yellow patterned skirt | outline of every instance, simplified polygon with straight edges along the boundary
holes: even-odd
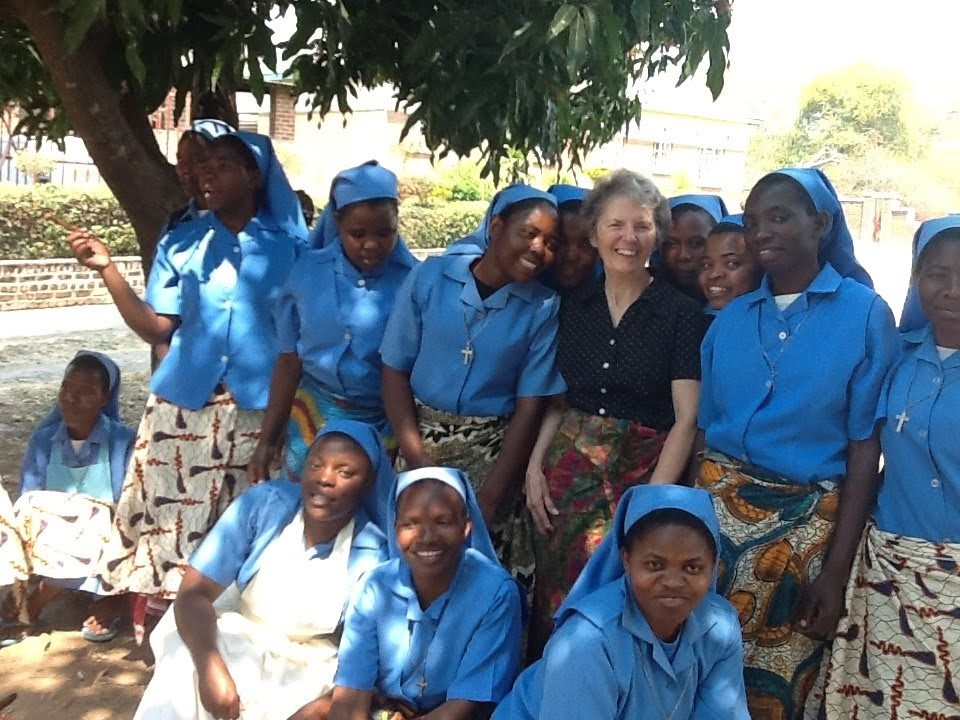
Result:
[[[802,589],[818,576],[834,528],[839,496],[834,482],[801,486],[756,467],[745,465],[719,453],[708,450],[700,470],[698,485],[711,493],[720,522],[722,541],[718,591],[727,597],[739,613],[744,639],[744,674],[751,716],[762,720],[795,720],[802,718],[807,696],[815,689],[824,649],[822,643],[794,630],[792,621]]]

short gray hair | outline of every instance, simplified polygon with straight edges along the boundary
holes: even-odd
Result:
[[[670,232],[672,221],[668,200],[651,180],[631,170],[618,169],[598,180],[584,202],[581,212],[588,224],[591,234],[595,234],[600,217],[607,203],[615,197],[626,197],[635,201],[642,207],[652,209],[657,233],[657,247],[661,245]]]

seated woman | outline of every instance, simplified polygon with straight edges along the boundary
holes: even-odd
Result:
[[[673,196],[669,201],[672,219],[671,229],[660,250],[664,277],[684,293],[698,302],[705,303],[698,279],[707,237],[712,229],[728,213],[724,201],[718,195],[692,195]]]
[[[99,272],[125,322],[147,342],[171,347],[150,379],[150,396],[138,430],[138,439],[118,505],[113,530],[99,573],[107,590],[113,593],[133,592],[151,596],[154,606],[163,606],[174,597],[193,550],[231,501],[250,485],[247,471],[269,395],[270,376],[278,355],[278,339],[272,311],[306,233],[300,207],[267,137],[252,133],[228,133],[210,141],[210,155],[203,167],[201,183],[209,213],[173,229],[159,242],[143,300],[137,296],[117,269],[102,241],[82,230],[71,234],[72,251],[82,264]]]
[[[877,408],[884,383],[898,356],[899,344],[891,310],[869,286],[870,279],[854,256],[853,245],[836,192],[820,170],[787,168],[765,176],[751,190],[744,209],[745,240],[766,273],[759,289],[733,300],[714,320],[702,344],[703,389],[699,410],[697,483],[713,496],[723,535],[721,591],[739,611],[746,645],[745,680],[753,717],[795,719],[802,717],[807,697],[816,686],[825,644],[836,629],[852,564],[876,492],[879,455]]]
[[[261,483],[240,496],[226,511],[192,557],[172,612],[168,612],[150,638],[158,662],[135,717],[144,720],[201,720],[240,717],[255,720],[295,717],[324,717],[338,657],[338,632],[348,596],[363,576],[387,557],[387,540],[380,528],[371,522],[363,506],[381,484],[393,487],[393,473],[375,429],[354,421],[330,421],[310,449],[299,485],[284,480]]]
[[[737,297],[757,289],[761,282],[763,273],[756,258],[746,245],[741,215],[724,217],[710,232],[705,245],[699,276],[700,287],[707,301],[706,313],[711,316],[715,315]]]
[[[590,231],[582,212],[583,203],[590,191],[579,187],[563,184],[554,184],[546,191],[555,197],[558,205],[558,219],[557,246],[551,267],[543,274],[542,282],[562,294],[576,288],[597,276],[601,270],[597,249],[590,243]]]
[[[394,522],[390,543],[391,561],[373,570],[349,605],[344,627],[330,720],[370,720],[372,710],[378,719],[395,712],[428,720],[467,720],[489,710],[507,694],[519,670],[521,603],[519,586],[498,563],[469,480],[459,471],[449,468],[427,467],[399,474],[388,515]]]
[[[553,196],[520,184],[498,192],[488,211],[486,251],[465,243],[457,251],[426,260],[412,271],[398,293],[381,346],[383,365],[383,396],[387,414],[398,441],[401,461],[409,468],[439,465],[461,467],[474,485],[501,561],[530,587],[533,574],[532,532],[520,490],[523,474],[547,397],[565,390],[556,362],[557,296],[536,279],[552,263],[557,225],[556,202]]]
[[[619,170],[598,181],[586,200],[584,212],[605,273],[562,297],[557,360],[569,390],[550,404],[527,469],[526,500],[537,526],[537,595],[531,649],[535,658],[549,635],[551,619],[612,520],[620,496],[630,486],[647,482],[672,483],[680,479],[688,462],[695,436],[700,373],[699,347],[708,323],[700,307],[665,280],[651,276],[646,263],[671,227],[665,198],[650,180],[628,170]]]
[[[846,593],[846,615],[841,619],[826,666],[825,717],[879,720],[890,718],[949,718],[960,714],[954,658],[960,639],[957,599],[960,595],[960,449],[956,435],[960,403],[960,217],[952,216],[923,222],[915,235],[909,307],[917,308],[900,325],[917,325],[901,335],[905,353],[892,375],[880,404],[881,436],[884,470],[872,521],[868,524]],[[808,717],[815,717],[820,708],[815,699],[808,705]]]
[[[625,491],[613,524],[557,614],[554,631],[542,659],[522,673],[511,693],[494,712],[493,720],[635,720],[749,720],[743,681],[742,642],[736,611],[715,590],[720,541],[717,517],[707,492],[679,486],[638,486]]]
[[[64,589],[103,595],[95,573],[109,538],[113,510],[119,497],[126,469],[133,449],[135,432],[119,420],[120,369],[109,357],[90,351],[80,351],[68,364],[59,390],[57,406],[43,418],[32,434],[22,463],[20,495],[13,509],[15,523],[26,549],[27,574],[41,579],[27,601],[28,621],[35,621],[46,606]],[[117,619],[121,611],[121,598],[100,597],[91,604],[90,616],[84,624],[83,635],[87,640],[108,641],[117,635]],[[23,587],[12,592],[4,608],[4,619],[11,620],[12,599]],[[12,532],[2,543],[15,542]]]
[[[275,312],[280,354],[273,370],[269,401],[248,473],[254,483],[266,478],[274,458],[280,454],[286,428],[284,463],[287,477],[297,480],[308,448],[326,421],[333,418],[351,419],[376,426],[390,451],[395,445],[384,411],[380,385],[381,363],[379,351],[388,317],[401,284],[417,262],[398,235],[398,192],[396,175],[372,161],[340,173],[333,181],[329,203],[318,223],[318,229],[326,229],[322,250],[303,253],[293,265]]]

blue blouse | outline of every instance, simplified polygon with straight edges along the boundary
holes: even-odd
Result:
[[[828,263],[795,302],[780,312],[766,276],[758,290],[736,298],[714,319],[701,348],[702,382],[698,426],[706,432],[706,445],[737,459],[766,469],[801,485],[843,478],[846,474],[846,453],[849,442],[869,439],[876,428],[876,409],[885,378],[899,355],[899,342],[893,316],[887,304],[871,288],[839,275]]]
[[[519,587],[506,571],[474,549],[466,549],[450,588],[427,608],[422,610],[407,565],[398,558],[378,567],[368,577],[348,606],[339,653],[339,665],[334,684],[361,691],[375,691],[388,698],[402,701],[422,713],[451,700],[496,704],[507,694],[519,670],[521,615]]]
[[[737,613],[727,601],[711,591],[687,619],[674,646],[657,640],[634,600],[626,578],[618,578],[588,596],[550,638],[543,658],[522,673],[510,695],[497,707],[492,720],[632,720],[641,718],[672,717],[676,720],[749,720],[743,676],[742,638]]]
[[[936,542],[960,542],[960,444],[956,433],[960,416],[960,351],[940,361],[931,325],[929,325],[903,335],[905,351],[903,359],[892,374],[887,393],[880,405],[880,415],[883,421],[881,441],[885,461],[883,478],[875,512],[876,525],[884,531]],[[899,418],[903,412],[906,418],[901,427]]]
[[[235,583],[242,591],[259,570],[263,552],[302,509],[300,485],[283,480],[272,480],[255,485],[233,501],[204,539],[191,558],[190,565],[205,576],[225,587]],[[348,571],[353,582],[357,582],[360,578],[388,557],[387,541],[381,530],[368,519],[362,510],[358,510],[348,564]],[[332,550],[333,542],[305,550],[310,556],[324,560]]]
[[[397,294],[396,304],[388,322],[381,349],[383,364],[409,375],[414,397],[434,409],[464,416],[502,416],[512,414],[518,397],[541,397],[564,393],[566,386],[558,369],[556,358],[559,303],[557,295],[538,282],[511,283],[481,301],[470,267],[480,256],[476,253],[446,255],[430,258],[413,270]],[[466,363],[463,350],[472,345],[472,359]]]
[[[395,252],[376,269],[362,273],[345,257],[341,243],[332,243],[321,250],[306,252],[295,263],[283,291],[278,307],[276,320],[280,353],[298,353],[306,372],[329,391],[362,407],[382,408],[380,386],[381,363],[379,350],[389,315],[399,288],[415,263],[409,252]]]
[[[66,425],[62,421],[38,428],[30,436],[21,469],[20,494],[30,491],[45,489],[47,468],[53,447],[59,444],[64,465],[71,468],[87,467],[96,463],[102,446],[106,443],[109,447],[110,473],[115,503],[119,498],[126,471],[133,449],[136,434],[133,429],[102,413],[93,430],[77,452],[73,448]]]
[[[278,352],[277,334],[272,312],[297,254],[297,242],[293,237],[255,217],[237,237],[223,226],[214,212],[177,227],[160,241],[146,288],[145,300],[158,314],[178,316],[181,321],[171,340],[170,349],[151,379],[151,392],[185,409],[201,409],[221,379],[226,383],[241,409],[253,410],[266,408],[272,371]]]

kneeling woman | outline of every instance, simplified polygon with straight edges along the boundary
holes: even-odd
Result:
[[[353,421],[330,421],[310,449],[299,485],[282,480],[260,484],[240,496],[228,509],[192,557],[172,612],[168,612],[150,638],[158,664],[135,717],[143,719],[182,720],[240,717],[261,720],[288,717],[301,710],[301,717],[324,717],[338,657],[337,633],[348,597],[363,575],[387,558],[386,538],[361,507],[366,497],[376,495],[376,486],[392,484],[393,473],[375,429]]]
[[[372,710],[378,719],[393,712],[434,720],[465,720],[490,709],[508,693],[519,667],[521,615],[520,589],[513,579],[499,566],[469,481],[457,469],[428,467],[399,474],[389,514],[395,521],[390,561],[373,571],[350,604],[345,623],[330,720],[369,720]]]
[[[625,720],[636,718],[663,720],[749,720],[743,681],[742,643],[737,614],[728,602],[714,592],[720,541],[718,521],[707,492],[679,486],[638,486],[625,491],[609,534],[604,538],[556,616],[556,628],[541,659],[522,674],[512,692],[495,711],[493,720]]]
[[[566,389],[556,363],[558,297],[536,279],[552,262],[557,230],[556,202],[552,195],[518,184],[498,193],[488,212],[486,251],[466,243],[453,252],[428,260],[414,268],[399,291],[382,343],[384,403],[405,464],[410,468],[445,465],[461,468],[474,484],[501,561],[518,577],[532,584],[533,566],[532,529],[520,497],[520,485],[547,397]]]
[[[893,374],[879,413],[882,418],[881,443],[885,464],[877,504],[862,541],[859,562],[848,585],[845,605],[849,609],[838,628],[826,672],[825,717],[882,720],[892,717],[944,718],[960,716],[954,659],[960,639],[957,599],[960,594],[960,518],[957,499],[960,491],[960,447],[955,440],[960,411],[960,217],[953,216],[925,222],[916,233],[912,285],[907,306],[918,309],[902,320],[904,356]],[[814,703],[807,717],[815,717],[819,707]]]
[[[109,539],[113,509],[119,496],[136,433],[119,420],[120,369],[111,359],[97,352],[81,351],[69,362],[59,390],[57,406],[44,417],[31,436],[21,470],[20,496],[14,507],[15,531],[0,537],[0,546],[22,537],[26,551],[26,573],[42,578],[28,601],[29,620],[36,620],[46,605],[64,588],[100,595],[100,582],[93,576]],[[85,623],[83,633],[88,640],[105,641],[116,636],[116,619],[120,613],[119,598],[101,597],[91,605],[91,615]],[[4,609],[4,619],[11,620],[12,600],[18,595],[19,587],[12,592]]]

